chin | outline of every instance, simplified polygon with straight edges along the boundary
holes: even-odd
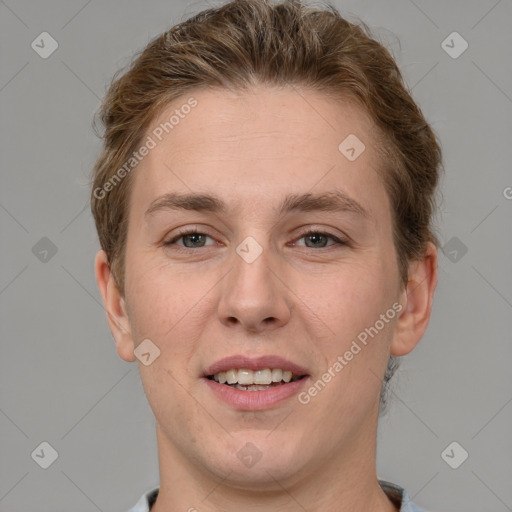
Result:
[[[285,440],[277,435],[272,441],[272,435],[267,432],[251,434],[247,432],[241,433],[229,441],[229,446],[224,450],[214,450],[215,466],[212,471],[224,480],[224,484],[237,488],[251,490],[281,490],[285,481],[291,484],[296,480],[304,465],[304,446],[293,442],[289,437]],[[213,461],[210,459],[210,468]]]

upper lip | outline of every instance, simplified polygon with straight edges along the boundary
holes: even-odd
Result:
[[[232,369],[248,369],[252,370],[271,369],[279,369],[291,371],[294,376],[302,376],[307,375],[307,370],[299,365],[278,356],[272,355],[266,355],[254,358],[241,355],[234,355],[219,360],[208,367],[204,372],[204,377],[214,375],[220,372]]]

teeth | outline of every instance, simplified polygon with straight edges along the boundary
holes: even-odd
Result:
[[[219,372],[212,377],[215,381],[223,384],[227,383],[239,389],[250,390],[255,390],[266,389],[273,383],[281,383],[283,380],[286,384],[292,381],[293,375],[291,371],[276,368],[272,369],[268,368],[254,371],[249,369],[231,369],[224,372]],[[246,387],[251,385],[251,389]]]
[[[247,391],[256,391],[269,389],[272,387],[268,385],[267,386],[261,385],[253,385],[245,386],[238,384],[237,383],[234,387],[237,389]]]
[[[238,384],[243,385],[251,385],[255,383],[254,378],[254,373],[252,370],[246,369],[242,369],[238,370]]]
[[[279,382],[282,380],[283,372],[281,369],[273,369],[272,372],[272,382]]]
[[[237,370],[233,369],[232,370],[228,370],[226,373],[226,379],[228,384],[233,384],[237,383],[238,379],[238,374]]]
[[[263,370],[258,370],[254,372],[254,383],[260,385],[268,385],[272,383],[272,373],[270,369],[265,369]]]

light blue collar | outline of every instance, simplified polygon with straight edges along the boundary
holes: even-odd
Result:
[[[395,484],[381,480],[379,480],[379,483],[386,494],[395,505],[400,507],[400,512],[423,512],[423,510],[421,509],[412,502],[407,492],[399,486]],[[159,489],[158,487],[143,494],[133,508],[127,512],[149,512],[157,497]]]

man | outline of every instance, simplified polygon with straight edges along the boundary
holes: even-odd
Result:
[[[403,86],[398,68],[385,49],[333,10],[315,11],[291,0],[274,6],[268,2],[241,0],[205,12],[155,38],[127,72],[113,83],[101,111],[106,130],[104,151],[95,167],[92,206],[102,248],[96,257],[95,272],[119,355],[126,361],[138,360],[143,387],[156,419],[161,485],[143,496],[133,511],[307,510],[312,511],[419,511],[402,488],[376,479],[376,433],[383,383],[391,376],[395,358],[409,353],[421,339],[429,321],[437,275],[436,240],[430,227],[440,154],[435,136]]]

